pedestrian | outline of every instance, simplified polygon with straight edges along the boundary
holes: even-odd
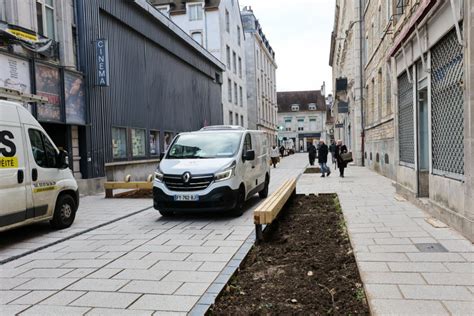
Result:
[[[322,173],[321,177],[325,177],[326,172],[328,177],[331,173],[330,168],[327,167],[327,158],[329,150],[327,145],[325,144],[324,140],[321,139],[319,143],[318,150],[318,162],[320,166],[321,172]]]
[[[332,164],[335,164],[335,156],[336,148],[336,144],[334,140],[332,140],[331,143],[330,147],[329,145],[329,150],[331,154],[332,162]]]
[[[341,154],[349,152],[348,151],[346,145],[343,145],[342,140],[338,140],[337,143],[336,147],[335,156],[339,170],[340,174],[340,177],[344,177],[344,170],[347,166],[347,162],[342,159]]]
[[[311,143],[308,147],[308,151],[309,161],[310,165],[313,166],[316,158],[316,147],[312,144]]]
[[[278,148],[277,149],[276,145],[273,145],[270,156],[271,158],[271,162],[274,167],[275,169],[276,167],[276,163],[277,165],[278,161],[280,154]]]
[[[284,145],[281,145],[280,148],[279,147],[281,157],[284,157],[285,148]]]

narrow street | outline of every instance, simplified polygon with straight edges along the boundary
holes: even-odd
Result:
[[[69,229],[61,231],[51,231],[46,225],[36,225],[23,230],[23,237],[11,238],[19,232],[17,230],[0,234],[2,242],[0,256],[5,261],[28,251],[36,251],[0,266],[0,300],[2,315],[24,314],[61,315],[118,315],[121,310],[136,311],[141,315],[150,315],[154,312],[177,312],[185,314],[191,310],[253,231],[252,211],[260,201],[257,195],[247,203],[248,209],[239,219],[221,215],[184,215],[169,219],[161,218],[158,212],[151,207],[151,200],[137,199],[105,199],[101,196],[84,197],[77,215],[76,223]],[[270,191],[274,191],[285,179],[298,176],[307,164],[307,157],[303,154],[297,154],[283,159],[276,169],[272,169]],[[56,242],[51,246],[35,252],[44,245]],[[113,221],[128,214],[135,214],[121,220]],[[98,224],[105,225],[94,229]]]

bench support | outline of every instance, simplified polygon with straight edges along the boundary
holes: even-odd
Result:
[[[256,237],[256,241],[258,242],[263,240],[263,234],[262,225],[260,224],[256,224],[255,227]]]

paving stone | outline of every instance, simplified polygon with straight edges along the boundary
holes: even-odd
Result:
[[[429,284],[446,285],[459,285],[474,286],[474,275],[471,273],[422,273],[423,277],[426,279]]]
[[[356,259],[359,261],[370,261],[381,262],[398,261],[400,262],[409,261],[407,257],[404,253],[355,253]]]
[[[33,279],[15,288],[17,289],[34,290],[60,290],[65,288],[71,284],[77,281],[77,279],[56,278],[39,278],[37,279]]]
[[[461,316],[470,315],[474,314],[474,301],[471,300],[470,302],[450,301],[443,301],[443,303],[452,315],[457,315]]]
[[[191,254],[189,253],[156,253],[152,252],[141,259],[146,260],[155,260],[155,262],[160,260],[177,261],[183,261],[188,258]]]
[[[415,246],[411,245],[385,245],[381,246],[377,245],[370,245],[366,247],[368,247],[370,252],[375,253],[404,253],[415,252],[419,252],[419,251]]]
[[[163,245],[168,246],[207,246],[209,245],[204,245],[202,244],[206,242],[203,240],[177,240],[173,239],[168,241]]]
[[[474,264],[473,264],[469,262],[465,262],[467,263],[444,263],[444,264],[449,270],[449,271],[457,273],[474,273]]]
[[[4,290],[0,291],[0,305],[4,305],[11,302],[16,299],[23,296],[30,292],[25,290],[21,291],[20,290],[16,291],[15,291]],[[0,308],[1,310],[1,306]]]
[[[465,262],[466,260],[461,255],[454,253],[407,253],[408,258],[412,261],[425,262]]]
[[[188,261],[209,262],[215,261],[220,262],[225,262],[229,261],[232,257],[232,254],[192,254],[185,260]]]
[[[66,289],[71,290],[95,291],[112,291],[110,292],[116,291],[125,285],[128,281],[124,280],[100,279],[89,279],[85,278],[87,279],[82,279],[75,283],[71,285]]]
[[[391,271],[398,272],[449,272],[444,265],[440,263],[432,262],[389,262],[388,265]]]
[[[196,271],[192,272],[184,271],[171,271],[164,279],[163,277],[163,281],[167,281],[190,282],[198,282],[196,283],[204,282],[208,282],[210,283],[217,277],[218,273],[216,272],[202,272]]]
[[[88,312],[86,316],[149,316],[153,314],[153,312],[151,311],[137,310],[133,310],[125,309],[127,310],[107,308],[109,309],[103,308],[94,308]]]
[[[185,283],[173,294],[180,295],[195,295],[200,296],[204,294],[209,286],[209,283]]]
[[[396,285],[376,284],[365,284],[365,287],[367,295],[370,299],[401,299],[403,298],[401,293]]]
[[[20,314],[20,315],[43,316],[62,316],[66,315],[70,316],[79,315],[83,315],[91,308],[70,307],[60,306],[56,306],[36,305],[25,311]]]
[[[24,305],[32,305],[36,304],[50,296],[56,293],[55,291],[32,291],[27,294],[11,302],[11,304]]]
[[[198,268],[198,272],[199,271],[218,272],[222,270],[223,270],[227,263],[228,262],[205,262]]]
[[[23,268],[46,268],[50,269],[55,268],[64,267],[65,264],[71,262],[71,260],[35,260],[20,266]]]
[[[372,313],[375,315],[449,315],[448,311],[445,309],[441,303],[437,301],[421,300],[407,300],[385,299],[374,299],[371,301]]]
[[[5,306],[1,306],[1,315],[4,316],[14,316],[19,315],[19,313],[29,308],[31,306],[29,305],[3,305]]]
[[[119,273],[114,276],[113,279],[136,280],[150,280],[159,281],[164,278],[163,277],[169,273],[169,271],[161,270],[156,270],[136,269],[124,269]]]
[[[457,286],[445,286],[423,285],[402,285],[398,285],[405,298],[411,299],[446,300],[472,301],[474,298],[472,294],[465,287]]]
[[[124,269],[116,269],[103,268],[96,270],[94,273],[90,274],[87,276],[88,278],[107,279],[111,278],[123,270]]]
[[[183,262],[175,261],[167,261],[163,260],[156,263],[150,270],[161,270],[172,271],[170,270],[179,271],[194,271],[198,269],[203,263],[204,262],[199,262],[181,261]]]
[[[149,281],[135,281],[130,282],[122,288],[121,287],[120,292],[138,293],[142,294],[146,293],[147,294],[171,294],[175,292],[182,284],[182,282],[171,282]]]
[[[79,260],[74,260],[70,261],[62,266],[64,268],[100,268],[108,264],[111,260],[109,259],[77,259]]]
[[[414,243],[408,238],[383,238],[381,239],[375,239],[375,243],[379,245],[410,245]]]
[[[20,275],[19,277],[32,278],[55,278],[60,277],[74,270],[72,269],[62,269],[58,268],[54,269],[45,269],[42,268],[38,269],[32,269]]]
[[[71,303],[69,305],[76,306],[94,307],[115,308],[125,308],[137,299],[141,295],[137,294],[128,293],[108,292],[89,292],[87,293]]]
[[[419,273],[414,273],[389,272],[388,272],[365,272],[361,274],[365,283],[388,284],[426,284],[426,283]]]
[[[390,271],[386,263],[384,262],[373,262],[359,261],[357,264],[360,271],[367,272],[386,272]]]
[[[12,278],[8,279],[1,279],[0,282],[0,290],[10,290],[14,288],[31,280],[32,279],[26,278],[18,278],[10,279]]]
[[[65,306],[67,305],[78,298],[86,293],[87,292],[79,291],[70,291],[65,290],[58,292],[45,300],[44,300],[39,304],[46,305],[50,305]]]
[[[190,310],[195,304],[199,300],[199,296],[190,296],[168,295],[157,295],[145,294],[136,301],[130,308],[131,309],[149,310],[160,311],[169,311],[186,312]]]
[[[107,265],[107,268],[111,268],[130,269],[147,269],[154,265],[157,261],[156,260],[144,259],[139,260],[129,259],[118,259],[114,261]]]

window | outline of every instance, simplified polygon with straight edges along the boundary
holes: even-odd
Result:
[[[237,41],[239,46],[241,46],[241,30],[240,26],[237,26]]]
[[[310,125],[309,123],[309,130],[312,131],[316,131],[317,129],[317,127],[316,118],[310,118],[309,121]]]
[[[298,123],[298,131],[304,131],[304,118],[299,118],[297,119]]]
[[[54,0],[37,0],[36,3],[37,25],[38,33],[51,39],[55,39],[55,25],[54,20],[55,22],[54,9]]]
[[[234,83],[234,102],[237,106],[238,102],[238,94],[237,83]]]
[[[113,159],[123,159],[127,157],[127,133],[125,128],[117,128],[113,127],[112,130],[112,139]]]
[[[239,92],[240,100],[239,98],[240,102],[240,106],[243,107],[243,88],[241,87],[239,87]]]
[[[230,18],[229,13],[226,9],[225,14],[225,18],[226,30],[229,34],[230,32]]]
[[[230,47],[228,46],[226,46],[226,54],[227,68],[230,69],[231,69],[231,60]]]
[[[232,102],[232,82],[229,78],[228,80],[228,101],[231,102]]]
[[[202,5],[200,4],[191,4],[188,6],[189,14],[189,20],[191,21],[202,20],[203,18],[203,14]]]
[[[392,110],[391,105],[391,80],[388,70],[386,73],[386,95],[386,101],[387,113],[388,115],[391,114]],[[390,67],[390,66],[391,65],[387,66]]]
[[[237,53],[233,52],[233,70],[234,74],[237,74],[237,59],[236,54]]]
[[[388,25],[391,21],[392,15],[392,7],[393,5],[392,0],[388,1],[387,0],[386,7],[386,15],[387,23]]]
[[[407,5],[407,0],[395,0],[396,2],[396,14],[399,15],[403,15],[405,6]]]
[[[239,77],[242,78],[242,60],[240,56],[238,59],[239,75]]]
[[[239,125],[239,114],[237,113],[235,113],[235,125]]]
[[[202,33],[201,31],[191,32],[191,37],[202,46],[203,44],[203,38]]]
[[[233,112],[231,111],[229,111],[229,125],[233,125]]]
[[[292,105],[291,107],[291,111],[299,111],[299,105]]]
[[[312,103],[308,104],[308,109],[311,110],[316,110],[316,108],[317,108],[315,103]]]
[[[39,167],[46,168],[57,168],[57,151],[49,140],[41,131],[33,129],[29,129],[29,134],[32,152],[34,158],[36,163]]]
[[[285,130],[287,131],[291,131],[291,127],[292,119],[290,116],[289,118],[285,118]]]
[[[382,71],[383,70],[379,69],[377,81],[378,87],[378,100],[377,104],[378,110],[378,120],[381,120],[383,113],[382,114],[383,105],[382,107],[383,99],[383,82]]]
[[[241,126],[244,127],[245,127],[244,124],[244,119],[243,115],[240,116],[241,120]]]
[[[165,5],[163,6],[155,6],[156,9],[162,14],[167,17],[169,17],[170,11],[170,7],[169,5]]]
[[[160,143],[159,138],[160,133],[157,131],[150,131],[149,136],[149,144],[150,146],[149,151],[150,155],[159,155],[160,151]]]
[[[243,147],[243,153],[245,153],[250,150],[252,150],[251,134],[246,134],[245,137]]]
[[[142,129],[131,129],[131,136],[132,156],[135,157],[142,157],[146,156],[146,152],[145,148],[146,144],[146,130]]]

